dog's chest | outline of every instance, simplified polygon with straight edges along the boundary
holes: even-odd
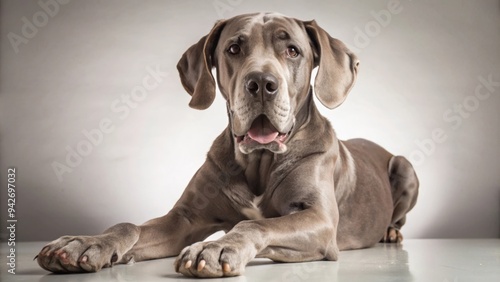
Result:
[[[237,158],[244,169],[244,173],[246,180],[247,188],[251,193],[244,193],[249,197],[245,199],[239,209],[242,215],[248,219],[259,219],[280,216],[279,207],[276,207],[274,199],[276,195],[275,191],[280,190],[280,183],[287,174],[287,172],[294,167],[294,165],[301,156],[297,156],[293,154],[277,155],[267,150],[260,150],[244,156],[243,158]]]
[[[261,151],[257,151],[247,155],[246,162],[246,167],[244,172],[248,188],[253,196],[247,200],[246,205],[242,206],[240,210],[245,217],[249,219],[260,219],[271,216],[268,211],[269,202],[269,185],[271,184],[270,177],[274,162],[274,153],[264,150]]]
[[[263,152],[254,152],[248,156],[248,162],[245,171],[245,176],[247,181],[248,187],[254,195],[258,196],[262,195],[265,191],[269,183],[269,179],[271,167],[273,162],[274,154],[266,150],[261,151]]]
[[[261,219],[265,218],[261,209],[260,206],[262,199],[262,195],[260,196],[255,196],[251,203],[250,201],[250,206],[248,207],[244,207],[241,209],[241,213],[246,217],[249,219],[254,220]]]

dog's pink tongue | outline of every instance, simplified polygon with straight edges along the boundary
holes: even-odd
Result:
[[[266,144],[270,143],[276,139],[279,134],[275,127],[274,127],[266,117],[262,116],[254,121],[249,131],[248,132],[248,136],[252,139],[261,144]]]

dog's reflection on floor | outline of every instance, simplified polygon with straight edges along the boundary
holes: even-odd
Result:
[[[263,281],[336,281],[340,279],[347,281],[382,281],[388,277],[393,277],[399,281],[412,281],[414,280],[409,267],[409,257],[408,253],[404,248],[404,244],[386,244],[380,243],[376,247],[372,248],[358,250],[346,251],[340,252],[339,262],[322,261],[285,264],[279,264],[266,260],[255,260],[249,263],[247,271],[256,271],[253,277],[261,277]]]

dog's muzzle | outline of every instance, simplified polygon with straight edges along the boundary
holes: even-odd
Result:
[[[231,112],[231,118],[237,117],[232,114],[238,114],[238,119],[237,128],[233,128],[233,132],[236,143],[239,147],[240,151],[246,154],[258,149],[266,149],[276,153],[284,153],[287,149],[285,143],[290,134],[294,121],[290,119],[289,110],[289,106],[281,104],[284,99],[277,99],[277,95],[283,95],[283,89],[280,85],[280,81],[272,72],[252,71],[245,75],[242,83],[246,106],[246,110],[235,113]],[[244,121],[242,125],[241,121]]]
[[[266,115],[261,114],[252,122],[251,126],[245,135],[238,136],[234,136],[240,150],[241,151],[246,154],[258,149],[266,149],[276,153],[283,153],[288,149],[285,143],[291,132],[294,123],[293,122],[285,132],[279,132]]]

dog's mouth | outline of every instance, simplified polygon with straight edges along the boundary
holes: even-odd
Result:
[[[289,136],[293,126],[285,133],[279,132],[276,128],[271,122],[265,115],[259,115],[253,122],[251,126],[245,135],[235,136],[236,141],[239,145],[241,152],[248,153],[256,149],[268,149],[274,152],[278,153],[282,153],[286,151],[286,147],[285,142]]]

